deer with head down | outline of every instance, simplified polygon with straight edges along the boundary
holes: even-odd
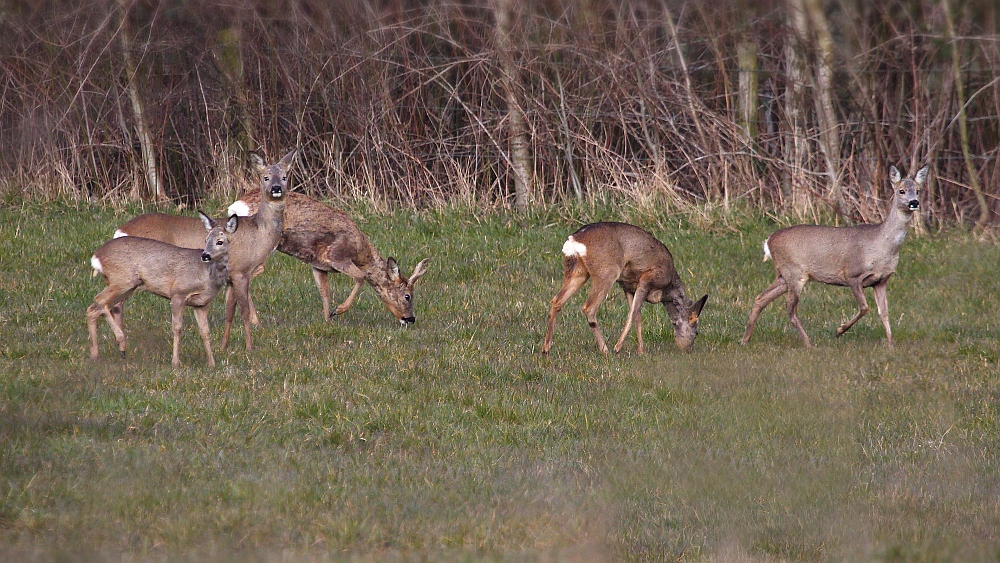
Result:
[[[568,237],[562,248],[564,271],[562,287],[552,299],[548,319],[548,327],[542,351],[547,354],[551,347],[556,318],[567,301],[592,277],[593,283],[582,309],[602,353],[608,353],[608,348],[597,322],[597,310],[615,283],[622,288],[629,310],[624,329],[614,347],[615,353],[619,353],[632,326],[636,326],[639,355],[644,353],[641,318],[641,308],[644,303],[662,303],[674,327],[675,342],[681,350],[687,351],[692,348],[697,334],[698,319],[707,300],[707,294],[695,303],[687,297],[669,250],[651,234],[638,227],[623,223],[603,222],[585,225]]]
[[[741,344],[749,342],[759,315],[765,307],[780,296],[787,293],[786,308],[791,322],[808,348],[812,345],[797,315],[797,305],[804,286],[811,281],[850,288],[859,305],[859,312],[837,329],[835,336],[839,337],[870,311],[863,288],[873,287],[878,313],[886,334],[888,347],[894,345],[888,316],[887,283],[896,271],[900,249],[906,235],[910,219],[919,206],[919,191],[928,175],[928,165],[921,168],[912,179],[902,179],[898,170],[893,165],[889,171],[894,194],[883,223],[841,227],[814,225],[798,225],[775,231],[764,243],[764,260],[773,259],[776,275],[776,280],[755,299]]]
[[[264,203],[254,215],[242,219],[240,230],[233,236],[230,250],[229,283],[226,293],[226,315],[222,344],[223,348],[227,347],[237,304],[239,304],[244,327],[246,350],[252,350],[251,325],[259,325],[259,321],[250,293],[250,281],[263,272],[267,259],[277,246],[283,230],[289,170],[296,152],[292,150],[275,164],[266,165],[258,155],[251,155],[255,166],[260,175],[264,196]],[[138,216],[120,227],[115,234],[116,238],[128,236],[149,238],[186,248],[200,248],[201,224],[197,218],[159,213],[151,213]]]
[[[391,313],[404,325],[415,323],[414,308],[415,283],[426,273],[428,259],[421,260],[408,278],[402,275],[394,258],[383,259],[368,238],[346,213],[303,194],[291,193],[289,197],[285,217],[284,231],[277,249],[310,265],[321,299],[324,319],[343,314],[349,310],[365,281],[372,286]],[[338,272],[351,276],[355,283],[348,297],[331,312],[328,274]],[[256,212],[260,204],[260,190],[251,190],[230,206],[229,214],[246,215]]]
[[[122,305],[136,290],[143,289],[170,300],[172,313],[173,350],[172,365],[179,368],[179,345],[185,305],[193,308],[210,367],[215,365],[210,342],[208,314],[209,305],[228,278],[230,237],[238,231],[238,218],[234,215],[222,227],[205,215],[200,213],[200,219],[207,233],[202,250],[182,248],[155,240],[137,237],[116,238],[109,241],[94,252],[91,262],[95,274],[102,273],[107,286],[96,295],[87,312],[87,321],[90,338],[90,354],[93,361],[99,358],[97,328],[98,318],[104,315],[116,338],[122,358],[126,355],[126,337],[123,330]]]

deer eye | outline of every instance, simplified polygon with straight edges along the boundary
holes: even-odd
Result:
[[[410,301],[411,299],[411,295],[409,294],[404,294],[404,298],[406,301]]]
[[[287,182],[287,176],[282,176],[281,178],[281,182],[283,183]]]
[[[271,177],[269,175],[265,175],[264,177],[264,181],[266,182],[270,181]]]
[[[905,190],[904,189],[900,189],[899,192],[900,195],[904,195],[905,194]]]

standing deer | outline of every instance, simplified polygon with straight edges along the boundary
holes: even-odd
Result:
[[[776,275],[776,280],[755,299],[741,344],[749,341],[759,314],[769,304],[787,291],[786,306],[790,320],[808,348],[811,343],[797,316],[797,307],[801,293],[807,282],[813,281],[850,288],[859,305],[859,312],[836,330],[838,338],[870,311],[863,289],[873,287],[878,313],[886,333],[888,347],[894,345],[888,315],[886,290],[888,282],[896,270],[900,249],[908,229],[910,218],[919,207],[919,188],[924,184],[929,166],[922,167],[912,179],[901,179],[899,171],[892,165],[890,175],[894,195],[885,220],[879,224],[867,224],[850,227],[807,225],[792,226],[775,232],[764,242],[764,260],[773,259]]]
[[[138,289],[143,289],[170,300],[172,313],[173,348],[172,367],[180,367],[179,346],[185,305],[193,308],[208,360],[208,365],[214,367],[215,363],[211,347],[208,315],[210,303],[228,279],[230,238],[239,228],[238,218],[232,215],[223,228],[204,214],[200,214],[200,220],[208,231],[202,250],[182,248],[155,240],[137,237],[115,238],[101,246],[92,256],[91,261],[95,276],[98,272],[104,276],[106,287],[96,295],[87,312],[87,321],[90,338],[90,354],[93,361],[99,358],[97,324],[99,317],[104,315],[116,338],[122,358],[126,355],[126,338],[123,330],[122,305]]]
[[[294,159],[295,151],[290,151],[278,163],[266,166],[259,156],[251,154],[256,168],[260,174],[264,203],[255,214],[244,219],[238,232],[232,239],[230,255],[229,282],[226,293],[226,313],[222,347],[227,348],[237,302],[240,307],[245,333],[246,351],[252,351],[250,324],[259,325],[259,320],[250,295],[250,281],[262,272],[269,256],[276,249],[283,230],[289,170]],[[138,216],[125,224],[114,233],[116,238],[126,236],[150,238],[187,248],[199,248],[201,244],[197,240],[200,224],[197,218],[159,213],[151,213]]]
[[[414,287],[418,279],[426,273],[427,259],[420,261],[409,278],[403,277],[394,258],[383,259],[367,237],[347,214],[305,195],[292,193],[288,197],[284,232],[277,249],[310,265],[322,302],[324,320],[344,313],[351,307],[358,292],[366,281],[373,287],[393,315],[403,324],[414,323]],[[354,279],[355,285],[346,300],[331,313],[328,275],[331,271],[343,273]],[[260,190],[254,190],[245,194],[229,207],[229,213],[239,215],[254,213],[260,204]]]
[[[638,354],[644,354],[641,319],[641,307],[646,302],[663,304],[674,327],[675,342],[682,351],[692,349],[697,332],[698,319],[707,300],[708,294],[695,303],[688,299],[668,249],[651,234],[635,226],[623,223],[603,222],[585,225],[568,237],[562,248],[564,256],[564,274],[562,287],[553,298],[548,316],[548,328],[542,350],[546,355],[551,347],[556,318],[565,304],[591,277],[594,281],[582,309],[597,340],[600,351],[607,354],[608,349],[601,331],[597,324],[597,310],[616,281],[623,290],[629,310],[625,326],[614,348],[616,354],[620,351],[633,323],[637,326]]]

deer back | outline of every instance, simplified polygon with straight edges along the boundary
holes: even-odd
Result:
[[[137,216],[124,224],[114,233],[114,238],[129,236],[146,238],[163,242],[179,247],[191,249],[200,249],[204,247],[206,233],[201,220],[196,217],[158,213],[148,213]]]
[[[663,244],[652,235],[639,227],[623,223],[604,222],[586,225],[571,235],[566,246],[572,246],[571,241],[580,246],[579,258],[592,276],[603,278],[612,276],[627,289],[633,291],[641,276],[645,275],[651,279],[654,291],[680,284],[671,253]]]
[[[368,238],[346,213],[303,194],[289,193],[286,197],[287,201],[284,217],[284,227],[278,250],[302,261],[319,270],[329,271],[329,261],[350,260],[363,270],[380,261],[380,256]],[[261,199],[261,190],[255,189],[246,193],[229,207],[230,214],[252,215],[258,212]]]

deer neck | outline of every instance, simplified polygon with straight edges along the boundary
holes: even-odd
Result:
[[[270,231],[279,233],[279,237],[283,229],[284,210],[286,205],[284,200],[276,201],[271,199],[262,192],[262,196],[257,215],[257,222],[260,227],[266,228]]]
[[[229,263],[228,256],[224,256],[210,262],[208,266],[208,272],[211,283],[216,287],[220,287],[227,282],[229,274]]]
[[[383,287],[388,285],[389,279],[387,272],[387,262],[372,246],[370,250],[372,258],[366,265],[360,266],[365,275],[365,279],[374,287]]]
[[[889,246],[894,249],[898,249],[902,244],[908,230],[909,222],[913,212],[903,209],[894,201],[890,210],[886,218],[880,226],[880,239],[888,242]]]

